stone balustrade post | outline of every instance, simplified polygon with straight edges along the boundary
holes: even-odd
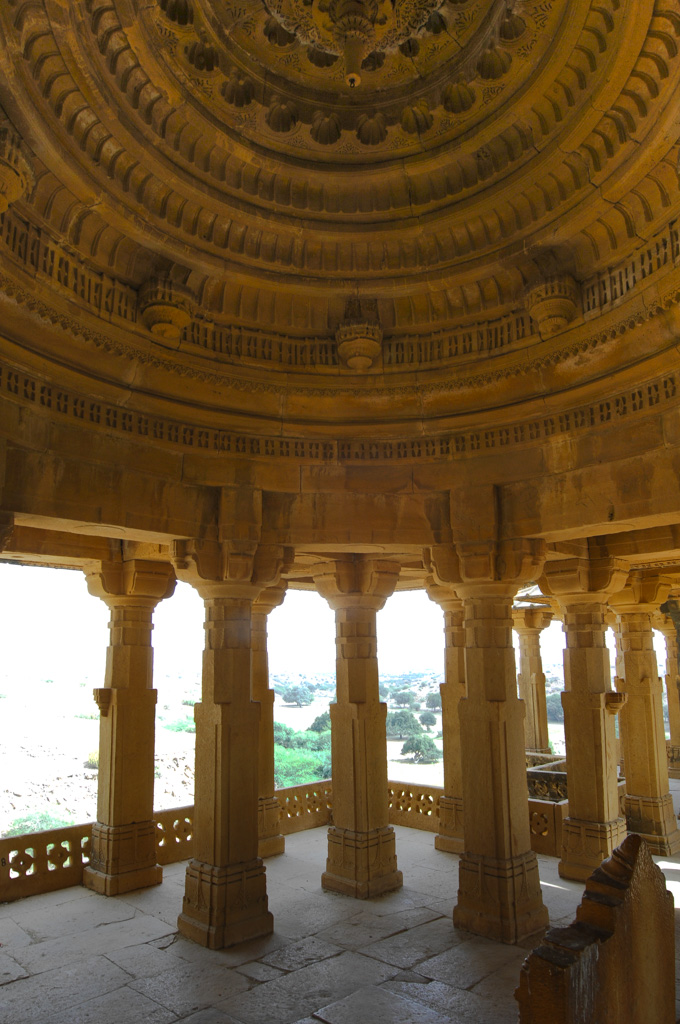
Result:
[[[134,559],[117,563],[96,563],[86,569],[86,580],[90,593],[102,599],[110,610],[110,643],[107,651],[104,687],[95,690],[94,695],[100,710],[100,725],[97,820],[93,827],[90,861],[83,874],[84,885],[104,895],[114,895],[162,882],[162,869],[156,862],[156,828],[153,819],[155,712],[157,693],[153,686],[152,614],[158,602],[172,595],[176,583],[171,565]]]
[[[195,705],[196,753],[193,857],[187,866],[184,901],[178,924],[179,932],[206,947],[218,949],[271,933],[274,923],[268,905],[264,864],[258,853],[258,824],[260,704],[252,699],[252,619],[254,603],[266,587],[277,584],[282,566],[282,548],[266,549],[251,542],[175,542],[174,563],[178,577],[193,585],[204,601],[206,638],[203,659],[201,702]]]
[[[555,597],[561,609],[566,646],[563,656],[565,685],[562,701],[564,711],[569,811],[563,825],[562,850],[559,871],[562,877],[584,882],[626,837],[626,824],[619,811],[617,768],[618,755],[614,717],[623,705],[624,697],[612,691],[609,655],[605,642],[607,604],[608,596],[625,584],[628,565],[617,558],[582,556],[548,564],[540,584],[544,592]]]
[[[627,701],[620,717],[626,784],[625,804],[628,830],[642,834],[654,854],[661,856],[674,855],[680,851],[680,837],[670,794],[662,703],[662,691],[653,644],[652,617],[666,599],[671,586],[670,579],[638,571],[631,573],[626,588],[609,601],[619,621],[620,642],[619,677],[627,695]]]
[[[553,613],[548,609],[540,607],[513,608],[513,624],[520,640],[518,681],[520,698],[524,701],[526,710],[525,725],[525,741],[527,750],[543,753],[550,753],[545,686],[546,680],[543,670],[540,646],[540,632],[549,625]]]
[[[430,577],[426,584],[428,596],[441,607],[444,613],[445,657],[445,682],[441,684],[444,792],[439,803],[439,831],[435,838],[435,847],[446,852],[461,853],[464,848],[464,824],[459,712],[459,703],[466,695],[465,672],[465,639],[463,603],[451,588],[437,585]]]
[[[283,853],[285,849],[285,838],[280,832],[281,807],[277,798],[274,771],[274,707],[275,695],[269,684],[269,672],[267,642],[267,619],[272,610],[282,604],[286,591],[286,584],[280,584],[263,591],[253,604],[251,632],[252,664],[252,699],[260,704],[258,791],[258,856],[265,858]]]
[[[314,576],[317,589],[336,613],[337,702],[330,705],[333,778],[333,825],[329,828],[327,868],[321,879],[324,888],[365,899],[402,886],[402,874],[397,869],[394,830],[389,824],[386,735],[386,703],[380,703],[376,629],[376,615],[395,588],[400,570],[397,564],[360,555],[352,555],[335,561]]]
[[[541,894],[537,858],[531,848],[524,734],[524,703],[518,699],[512,628],[512,599],[522,584],[538,577],[544,560],[544,547],[540,541],[510,541],[499,544],[482,542],[456,545],[458,570],[450,552],[432,548],[433,573],[438,582],[452,584],[464,607],[466,697],[459,701],[465,848],[460,858],[458,900],[452,917],[456,926],[499,941],[516,943],[546,927],[549,918]]]

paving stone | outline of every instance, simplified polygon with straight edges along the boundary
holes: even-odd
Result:
[[[509,1016],[500,1010],[496,1004],[474,993],[453,987],[441,982],[431,981],[424,985],[394,980],[390,980],[382,987],[398,994],[412,999],[421,1005],[429,1007],[439,1015],[440,1024],[445,1024],[450,1021],[454,1024],[517,1024],[518,1010],[516,1003]]]
[[[234,1018],[215,1008],[208,1008],[197,1012],[187,1017],[181,1017],[181,1024],[240,1024]]]
[[[261,983],[269,981],[281,976],[282,971],[265,963],[254,961],[234,968],[237,972],[242,974],[246,977]]]
[[[135,909],[121,902],[92,893],[88,893],[89,898],[73,900],[63,904],[45,904],[40,897],[31,899],[22,914],[21,927],[36,941],[73,935],[113,922],[131,920],[135,915]]]
[[[49,939],[15,951],[16,959],[32,974],[51,970],[61,965],[79,960],[83,957],[110,953],[122,948],[147,942],[168,932],[168,925],[154,917],[140,915],[130,920],[119,922],[107,923],[70,936],[67,943],[61,937]]]
[[[400,995],[382,988],[362,988],[344,999],[319,1009],[315,1015],[328,1024],[397,1024],[441,1024],[441,1016],[432,1009]]]
[[[161,941],[161,948],[166,948],[169,954],[186,962],[203,964],[208,963],[218,966],[233,968],[245,963],[259,960],[266,954],[286,945],[291,940],[286,936],[274,933],[231,948],[216,950],[209,950],[179,935],[175,936],[174,941],[168,944]]]
[[[243,975],[224,967],[209,965],[202,966],[187,963],[150,978],[141,979],[131,983],[131,987],[171,1010],[180,1017],[207,1007],[245,991],[249,988],[249,982]]]
[[[219,1007],[247,1024],[291,1024],[306,1015],[314,1014],[318,1008],[345,997],[360,987],[382,982],[395,973],[388,966],[354,953],[346,952],[340,955],[309,966],[279,979],[262,985],[234,999],[226,1000]]]
[[[122,987],[129,981],[129,975],[104,957],[99,956],[86,959],[74,964],[10,983],[2,988],[3,1019],[14,1024],[37,1024],[47,1018],[51,1020],[68,1009]]]
[[[317,937],[354,950],[377,942],[386,937],[431,920],[436,916],[424,908],[411,908],[387,915],[377,916],[369,911],[364,911],[345,921],[337,923],[324,931],[317,933]]]
[[[158,949],[149,943],[145,943],[141,945],[132,945],[126,948],[107,953],[107,958],[119,966],[134,978],[152,977],[176,966],[174,959],[166,952]]]
[[[0,987],[18,979],[28,977],[28,972],[12,957],[7,953],[0,953]]]
[[[43,1024],[142,1024],[174,1024],[178,1019],[176,1015],[152,1000],[126,986],[73,1007],[63,1013],[45,1018]]]
[[[261,961],[286,971],[295,971],[319,961],[336,955],[342,952],[342,947],[323,940],[315,936],[284,946],[278,950],[263,957]]]
[[[443,982],[461,989],[468,989],[509,963],[515,963],[518,977],[521,965],[526,956],[526,952],[516,947],[503,945],[471,936],[469,940],[419,964],[418,972],[429,978]]]
[[[0,946],[4,949],[12,949],[17,947],[30,945],[33,941],[31,936],[11,918],[7,917],[0,920]],[[17,912],[21,912],[24,905],[20,907],[17,904],[16,908]]]
[[[442,918],[437,919],[362,948],[360,952],[403,969],[410,968],[453,946],[467,941],[469,935],[457,931],[450,920]]]

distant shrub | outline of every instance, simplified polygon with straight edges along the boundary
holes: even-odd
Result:
[[[406,740],[402,747],[401,751],[402,755],[411,753],[414,762],[419,763],[434,763],[438,761],[442,758],[442,753],[431,738],[425,734],[420,736],[413,736]]]
[[[89,752],[87,759],[84,763],[84,766],[91,769],[99,769],[99,750]]]
[[[74,824],[73,820],[55,816],[47,811],[35,811],[27,815],[14,819],[4,833],[5,837],[19,836],[36,832],[68,827]]]
[[[331,724],[330,713],[327,711],[316,717],[309,727],[309,730],[320,733],[331,729]]]
[[[564,723],[564,713],[561,701],[561,692],[548,694],[546,698],[547,720],[551,722]]]
[[[188,716],[182,719],[177,719],[171,722],[164,723],[164,727],[172,731],[179,732],[195,733],[196,730],[194,718]]]
[[[402,738],[423,732],[422,726],[411,711],[402,710],[402,711],[388,713],[386,721],[386,726],[387,736]]]

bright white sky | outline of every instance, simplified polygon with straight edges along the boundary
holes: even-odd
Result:
[[[84,680],[91,686],[102,685],[108,635],[108,611],[103,602],[89,595],[82,572],[0,564],[0,621],[2,625],[2,660],[0,664],[0,689],[6,693],[11,682]],[[334,617],[324,600],[314,593],[290,591],[281,607],[269,616],[270,674],[333,674],[335,665]],[[381,675],[413,672],[443,675],[443,613],[423,592],[394,594],[378,617],[378,643]],[[188,585],[179,584],[173,597],[156,607],[154,637],[156,678],[179,676],[189,680],[199,677],[203,642],[202,600]],[[560,623],[553,623],[541,636],[545,669],[561,664],[563,641]],[[663,640],[658,633],[658,657],[663,650]],[[659,669],[663,672],[665,656],[660,657]]]

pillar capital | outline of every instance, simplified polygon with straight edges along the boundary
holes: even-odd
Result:
[[[665,603],[673,586],[673,580],[669,576],[637,570],[630,573],[628,577],[627,585],[608,600],[610,605],[618,617],[630,614],[634,615],[641,614],[654,615],[659,611],[660,605]]]
[[[512,615],[513,619],[513,627],[519,633],[530,631],[535,631],[539,632],[548,627],[553,617],[553,613],[550,608],[542,607],[523,607],[521,608],[513,607]]]
[[[199,539],[180,540],[173,542],[173,563],[177,577],[193,586],[204,600],[232,597],[238,599],[255,600],[267,588],[278,584],[282,573],[292,560],[293,554],[292,549],[277,545],[260,544],[240,539]]]
[[[359,554],[354,554],[343,558],[335,559],[315,573],[314,580],[318,591],[335,611],[357,607],[370,608],[378,612],[396,588],[400,572],[400,566],[396,563]]]
[[[171,596],[175,590],[176,579],[173,567],[167,563],[133,559],[116,562],[95,562],[85,568],[85,577],[90,594],[104,600],[109,606],[119,604],[129,598],[133,603],[139,600],[155,604]]]
[[[463,609],[463,602],[452,586],[442,585],[436,582],[433,576],[428,576],[425,581],[425,586],[426,592],[430,600],[439,605],[442,610],[446,612],[459,613],[462,617]]]
[[[539,583],[540,589],[546,596],[555,598],[562,608],[576,604],[606,604],[610,597],[625,586],[628,573],[628,563],[621,558],[582,556],[547,563]]]
[[[253,604],[253,613],[267,616],[276,608],[282,605],[287,592],[288,586],[287,581],[280,581],[261,591]]]
[[[522,585],[536,580],[540,576],[545,558],[545,543],[542,539],[525,538],[499,541],[487,540],[459,542],[454,545],[436,545],[428,550],[434,579],[437,584],[452,586],[459,597],[463,599],[467,596],[513,596]]]

